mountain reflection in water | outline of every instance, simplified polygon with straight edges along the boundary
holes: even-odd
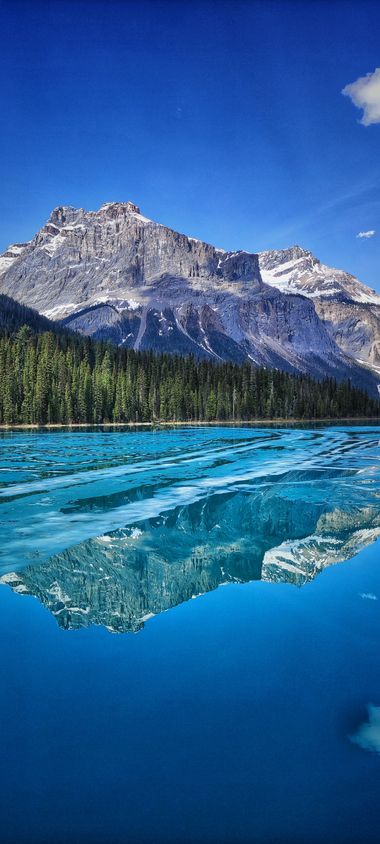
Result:
[[[174,506],[158,515],[82,542],[49,557],[46,561],[29,564],[20,570],[5,572],[0,580],[17,592],[36,596],[48,608],[62,628],[73,629],[97,624],[115,632],[137,632],[149,618],[221,585],[259,580],[301,586],[312,579],[325,567],[348,559],[380,535],[380,504],[376,464],[366,454],[361,462],[355,443],[355,466],[347,466],[347,452],[342,450],[342,467],[335,461],[333,468],[324,454],[324,467],[286,471],[282,474],[276,471],[244,483],[242,489],[228,492],[205,490],[205,496],[188,504]]]

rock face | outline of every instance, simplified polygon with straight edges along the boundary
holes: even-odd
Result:
[[[332,375],[338,379],[351,378],[353,383],[374,391],[375,377],[356,362],[373,364],[378,356],[376,326],[369,329],[365,317],[369,311],[373,320],[378,298],[374,295],[369,302],[361,291],[368,289],[349,276],[333,270],[339,280],[342,275],[356,287],[356,299],[350,307],[363,308],[362,321],[353,332],[346,322],[357,317],[342,309],[347,303],[341,290],[327,299],[308,286],[306,275],[320,265],[310,254],[296,248],[285,253],[264,253],[260,256],[241,251],[227,252],[169,229],[144,217],[134,203],[105,203],[96,213],[70,207],[56,207],[48,221],[30,242],[10,247],[0,259],[0,291],[81,333],[132,348],[193,355],[210,359],[239,362],[249,359],[254,364],[280,368],[288,371],[307,372],[315,376]],[[285,284],[283,272],[290,264],[296,266],[297,282]]]
[[[259,260],[262,278],[267,283],[287,294],[300,293],[313,301],[317,313],[331,337],[341,350],[360,364],[367,365],[374,371],[380,371],[380,296],[353,276],[341,270],[331,268],[323,264],[310,253],[298,246],[289,249],[259,253]]]

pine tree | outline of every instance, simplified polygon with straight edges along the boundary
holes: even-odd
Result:
[[[11,333],[0,335],[0,422],[10,424],[18,422],[44,424],[51,422],[76,423],[163,421],[204,421],[223,420],[242,421],[259,418],[313,418],[355,416],[379,416],[379,401],[348,383],[337,384],[331,377],[319,382],[308,376],[300,376],[254,367],[249,363],[238,365],[165,355],[156,356],[151,352],[136,352],[64,333],[35,332],[25,326]]]

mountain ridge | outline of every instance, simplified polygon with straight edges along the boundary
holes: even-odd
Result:
[[[332,376],[339,380],[350,379],[374,392],[376,382],[369,369],[380,364],[378,344],[377,302],[357,302],[340,291],[337,303],[336,294],[320,297],[314,278],[305,294],[305,272],[320,275],[321,262],[301,247],[258,254],[245,251],[227,252],[203,241],[177,232],[144,216],[135,202],[106,202],[95,212],[72,206],[57,206],[31,241],[9,247],[0,259],[0,291],[74,330],[130,348],[194,355],[210,359],[240,362],[250,360],[254,365],[280,368],[286,371],[309,373],[315,377]],[[355,319],[358,308],[365,305],[362,320],[355,334],[356,348],[346,338],[353,333],[350,328],[342,329],[342,321]],[[371,330],[362,324],[367,310],[374,324]],[[365,287],[355,279],[357,297]],[[335,325],[330,325],[329,314],[336,311]],[[286,267],[290,252],[295,268]],[[346,278],[355,278],[336,270]],[[289,268],[293,276],[289,285]]]
[[[374,372],[380,372],[380,296],[376,291],[359,281],[355,276],[342,270],[328,267],[308,251],[296,246],[286,250],[270,251],[259,253],[259,261],[261,274],[265,282],[288,294],[297,292],[312,299],[317,313],[331,336],[344,353],[349,355],[361,365],[369,366]]]
[[[39,312],[20,303],[4,294],[0,294],[0,334],[8,333],[11,334],[23,326],[27,326],[34,332],[39,333],[53,330],[56,333],[63,333],[64,329],[61,325],[53,322],[46,317],[41,315]]]

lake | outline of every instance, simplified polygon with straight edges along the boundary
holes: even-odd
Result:
[[[203,427],[3,431],[0,435],[0,629],[1,843],[96,844],[183,842],[280,844],[378,842],[380,815],[380,461],[379,426],[322,427]]]

